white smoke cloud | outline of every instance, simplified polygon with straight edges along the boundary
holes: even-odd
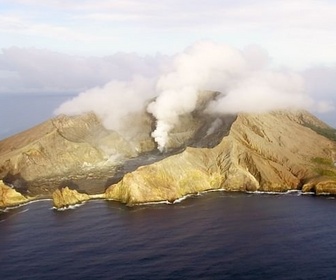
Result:
[[[227,96],[212,103],[209,110],[215,112],[222,112],[235,113],[240,111],[249,112],[264,112],[277,109],[286,109],[311,108],[315,102],[305,93],[304,83],[303,79],[298,75],[293,73],[285,73],[270,71],[258,71],[256,72],[251,72],[234,87],[227,92]]]
[[[200,42],[187,49],[184,53],[177,55],[174,62],[174,68],[171,72],[161,75],[157,83],[158,98],[148,106],[148,112],[154,115],[157,120],[156,130],[152,134],[158,144],[158,149],[163,150],[169,140],[169,133],[179,121],[179,116],[190,113],[196,109],[197,100],[202,90],[212,90],[222,92],[224,96],[213,101],[208,108],[208,112],[218,113],[261,112],[277,109],[300,108],[309,108],[315,102],[305,94],[303,79],[298,75],[293,73],[268,70],[268,56],[259,48],[251,47],[241,51],[232,48],[226,45],[209,42]]]
[[[202,91],[209,90],[222,92],[222,96],[211,102],[206,111],[212,113],[262,112],[278,109],[303,108],[310,109],[314,108],[327,109],[326,101],[317,102],[306,93],[304,79],[299,74],[284,70],[275,70],[271,68],[268,54],[259,47],[252,46],[242,50],[235,49],[227,45],[210,42],[199,42],[173,57],[171,61],[166,61],[166,65],[156,76],[143,78],[135,78],[129,81],[111,81],[103,87],[92,89],[82,93],[77,97],[61,106],[55,113],[76,114],[92,111],[102,118],[104,124],[107,128],[116,130],[120,129],[120,120],[129,113],[142,110],[147,106],[147,111],[156,118],[156,127],[152,135],[158,145],[158,149],[163,151],[169,140],[169,134],[179,122],[179,116],[191,113],[195,110]],[[156,97],[154,101],[147,105],[152,98]]]
[[[223,125],[223,121],[219,118],[216,118],[212,123],[208,129],[206,135],[207,136],[211,135],[212,134]]]
[[[179,116],[190,113],[195,110],[200,91],[205,90],[211,90],[225,92],[232,86],[242,79],[248,69],[248,65],[239,51],[226,45],[221,45],[210,42],[200,42],[185,50],[186,51],[176,56],[173,64],[173,68],[169,73],[165,73],[158,78],[157,86],[158,98],[147,107],[149,113],[153,114],[157,121],[157,125],[155,130],[152,135],[157,143],[159,150],[163,150],[169,138],[169,133],[179,121]]]
[[[103,122],[103,125],[108,129],[119,131],[122,129],[122,119],[128,116],[129,112],[138,112],[144,109],[146,100],[154,97],[154,84],[153,80],[139,76],[138,76],[129,81],[112,81],[101,87],[97,87],[81,93],[76,97],[62,104],[54,113],[57,114],[78,115],[89,112],[94,112],[100,117]]]

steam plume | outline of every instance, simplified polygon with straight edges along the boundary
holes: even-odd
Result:
[[[152,135],[158,144],[158,148],[162,151],[169,140],[169,133],[179,121],[179,116],[193,112],[196,108],[197,100],[202,90],[212,90],[222,92],[224,97],[211,103],[208,109],[209,112],[224,113],[235,113],[245,111],[251,112],[264,111],[283,108],[304,106],[312,102],[305,94],[302,79],[295,74],[276,72],[267,69],[267,57],[259,48],[250,48],[243,51],[239,51],[228,46],[207,42],[201,42],[187,49],[184,53],[177,55],[174,61],[172,70],[168,73],[163,74],[158,80],[156,88],[158,95],[155,101],[150,104],[147,109],[157,120],[157,126]]]
[[[121,120],[127,116],[131,112],[138,112],[144,109],[145,101],[153,98],[155,93],[154,86],[154,81],[151,79],[138,76],[127,82],[114,80],[101,87],[94,88],[81,93],[76,97],[62,104],[55,112],[57,114],[78,115],[89,112],[93,112],[102,119],[103,124],[106,128],[120,132],[122,124]]]
[[[167,62],[165,69],[155,77],[149,78],[137,77],[127,82],[112,81],[101,88],[95,88],[82,93],[77,97],[63,104],[55,113],[80,114],[84,112],[93,111],[102,118],[104,125],[109,129],[119,130],[122,118],[131,112],[141,111],[147,107],[147,111],[156,118],[156,127],[152,135],[158,145],[158,149],[163,151],[169,140],[169,133],[178,124],[180,115],[189,114],[195,110],[201,91],[206,90],[218,91],[223,93],[222,98],[216,99],[208,106],[207,111],[212,113],[263,112],[276,109],[299,108],[310,108],[315,105],[314,100],[306,94],[303,79],[297,74],[286,71],[277,71],[270,69],[268,56],[263,50],[257,47],[251,47],[240,51],[223,44],[216,44],[212,42],[200,42],[193,45]],[[147,106],[148,101],[157,97]]]

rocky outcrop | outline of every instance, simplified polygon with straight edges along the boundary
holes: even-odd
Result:
[[[336,195],[336,179],[334,174],[334,178],[330,177],[315,178],[311,180],[303,186],[303,191],[305,192],[309,192],[314,193],[317,195]]]
[[[215,97],[217,93],[211,92],[204,92],[198,100],[199,109],[191,115],[180,116],[180,123],[171,131],[170,140],[167,147],[167,153],[157,156],[157,149],[151,134],[155,125],[155,120],[145,110],[127,115],[122,121],[121,129],[117,131],[106,129],[101,121],[95,114],[91,113],[78,116],[58,116],[26,131],[0,141],[0,178],[6,179],[7,183],[15,186],[19,180],[25,183],[24,189],[31,195],[47,197],[51,197],[52,193],[67,182],[77,186],[88,194],[102,193],[109,184],[120,180],[125,173],[130,172],[146,162],[160,159],[171,153],[181,151],[187,146],[215,146],[221,141],[222,137],[226,135],[233,120],[225,116],[218,116],[207,115],[204,111],[207,103]],[[204,138],[209,128],[213,122],[220,119],[223,124],[222,130],[208,135]],[[23,189],[20,183],[18,188]]]
[[[8,205],[20,204],[26,195],[32,197],[53,197],[55,207],[60,208],[79,203],[94,198],[103,198],[120,201],[129,205],[148,202],[173,201],[183,196],[208,190],[221,189],[229,191],[276,191],[281,192],[294,189],[321,194],[335,194],[336,168],[335,164],[336,144],[336,135],[334,130],[307,112],[294,112],[282,111],[260,114],[218,115],[208,114],[204,109],[215,93],[204,93],[204,99],[200,100],[199,108],[191,114],[179,116],[179,122],[170,133],[165,153],[159,153],[150,134],[155,125],[154,121],[145,111],[129,116],[123,121],[128,124],[129,130],[126,134],[106,129],[94,113],[78,116],[59,116],[31,129],[4,140],[0,141],[0,176],[7,185],[3,197],[8,197],[11,192],[15,198]],[[1,202],[5,205],[9,200],[5,199]]]
[[[99,180],[105,176],[106,180],[113,176],[118,166],[128,159],[136,156],[140,153],[155,149],[154,143],[150,136],[150,125],[146,117],[140,118],[143,124],[142,131],[137,134],[132,133],[132,138],[127,140],[120,134],[115,131],[106,129],[95,114],[87,114],[80,116],[59,116],[26,131],[0,141],[0,178],[20,176],[27,184],[28,191],[32,194],[50,195],[63,181],[72,181],[77,182],[92,178]],[[89,192],[104,192],[104,181],[99,188],[88,189]]]
[[[295,189],[302,189],[306,191],[313,189],[319,194],[323,192],[332,193],[336,180],[334,173],[335,168],[331,162],[332,155],[336,148],[336,143],[317,133],[307,126],[307,124],[317,125],[322,129],[331,129],[306,112],[275,112],[266,114],[240,114],[232,125],[229,133],[215,148],[188,148],[180,154],[165,159],[152,165],[144,166],[125,176],[119,183],[110,186],[105,192],[108,199],[117,200],[132,205],[139,203],[160,201],[165,200],[172,201],[185,195],[212,189],[222,189],[230,191],[276,191],[280,192]],[[324,171],[328,176],[321,177],[320,163],[316,159],[325,162],[330,161],[329,165],[324,164]]]
[[[4,184],[2,180],[0,180],[0,208],[4,208],[6,207],[19,205],[27,202],[31,199],[29,198],[24,196],[20,193],[18,192],[14,189]]]
[[[89,195],[84,193],[80,193],[75,190],[72,190],[67,187],[63,187],[65,188],[58,189],[54,192],[52,196],[54,208],[63,208],[72,205],[80,204],[90,199]]]
[[[76,190],[72,189],[68,187],[62,187],[64,188],[60,188],[53,192],[52,196],[53,202],[54,207],[57,209],[66,208],[72,205],[75,205],[80,204],[91,199],[103,199],[105,198],[105,194],[101,194],[89,195],[85,193],[81,193]]]

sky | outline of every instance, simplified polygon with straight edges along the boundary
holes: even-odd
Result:
[[[255,60],[262,64],[266,61],[268,68],[282,72],[294,72],[302,77],[306,93],[318,104],[322,104],[316,112],[330,123],[334,121],[336,77],[336,0],[162,0],[158,1],[148,0],[0,0],[0,94],[34,93],[43,94],[53,94],[81,93],[97,87],[102,87],[114,80],[129,81],[137,74],[148,78],[161,77],[177,57],[199,42],[206,41],[221,45],[227,45],[236,50],[243,52],[250,49],[257,49],[260,56]]]

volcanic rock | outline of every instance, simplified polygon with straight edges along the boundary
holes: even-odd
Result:
[[[19,205],[28,202],[30,199],[22,195],[22,194],[18,192],[14,189],[4,184],[2,180],[0,180],[0,208],[6,208],[4,207]]]
[[[90,195],[85,193],[81,193],[76,190],[72,189],[68,187],[62,187],[64,188],[60,188],[53,192],[52,196],[53,202],[54,207],[57,209],[65,208],[70,206],[73,205],[80,204],[91,199],[101,199],[105,198],[105,194],[98,194]]]
[[[336,131],[305,111],[278,111],[260,114],[216,115],[208,113],[205,109],[207,103],[214,97],[214,93],[203,94],[197,110],[189,114],[179,116],[179,123],[170,131],[165,153],[159,153],[150,134],[155,127],[155,120],[146,112],[131,113],[124,121],[124,131],[107,130],[100,119],[92,113],[79,116],[59,116],[26,131],[0,141],[0,178],[6,183],[4,197],[8,197],[7,192],[11,192],[17,197],[16,204],[20,204],[26,197],[47,198],[54,197],[55,207],[62,207],[97,197],[96,194],[105,193],[106,199],[116,200],[131,205],[148,202],[167,201],[172,202],[186,195],[204,191],[220,189],[230,191],[269,191],[284,192],[288,190],[299,190],[321,194],[335,194],[336,170]],[[4,198],[3,205],[10,201]]]
[[[121,128],[117,131],[106,129],[101,119],[92,113],[76,116],[70,116],[60,115],[28,130],[0,141],[0,177],[20,191],[24,189],[29,195],[50,197],[55,190],[69,182],[80,187],[85,192],[89,194],[102,193],[109,184],[117,182],[127,173],[146,163],[161,159],[171,153],[176,153],[183,150],[187,146],[216,146],[228,131],[233,118],[222,116],[214,116],[204,113],[206,105],[215,97],[217,93],[205,91],[198,101],[199,108],[193,114],[180,116],[180,123],[170,132],[170,140],[166,148],[168,153],[159,156],[151,133],[155,126],[155,121],[151,115],[145,111],[130,114],[122,120]],[[205,138],[206,131],[216,119],[221,119],[223,124],[222,129]]]
[[[60,208],[67,207],[71,205],[79,204],[90,199],[89,195],[84,193],[80,193],[75,190],[72,190],[67,187],[64,188],[55,190],[52,196],[54,208]]]
[[[58,116],[26,131],[0,141],[0,178],[18,177],[18,175],[27,183],[29,192],[33,194],[41,194],[50,195],[64,181],[71,180],[75,182],[91,177],[98,180],[106,176],[105,181],[100,184],[100,188],[94,188],[91,192],[103,191],[106,180],[115,173],[117,167],[126,159],[135,157],[140,153],[155,149],[154,143],[150,136],[150,128],[142,127],[142,132],[128,140],[115,131],[106,129],[96,115],[91,113],[80,116]]]
[[[316,131],[328,133],[335,131],[308,113],[304,112],[285,112],[284,111],[261,114],[239,114],[237,118],[233,123],[227,136],[214,148],[188,148],[180,154],[172,156],[147,166],[140,167],[132,173],[126,174],[119,183],[111,185],[106,191],[106,198],[133,205],[140,203],[162,201],[173,201],[185,195],[208,190],[219,189],[230,191],[262,191],[283,192],[289,190],[301,190],[308,191],[315,190],[318,194],[326,192],[331,193],[335,186],[336,180],[336,171],[332,161],[332,156],[336,148],[336,142],[316,132]],[[322,165],[322,170],[319,161],[331,163]],[[321,176],[321,171],[328,175]]]

